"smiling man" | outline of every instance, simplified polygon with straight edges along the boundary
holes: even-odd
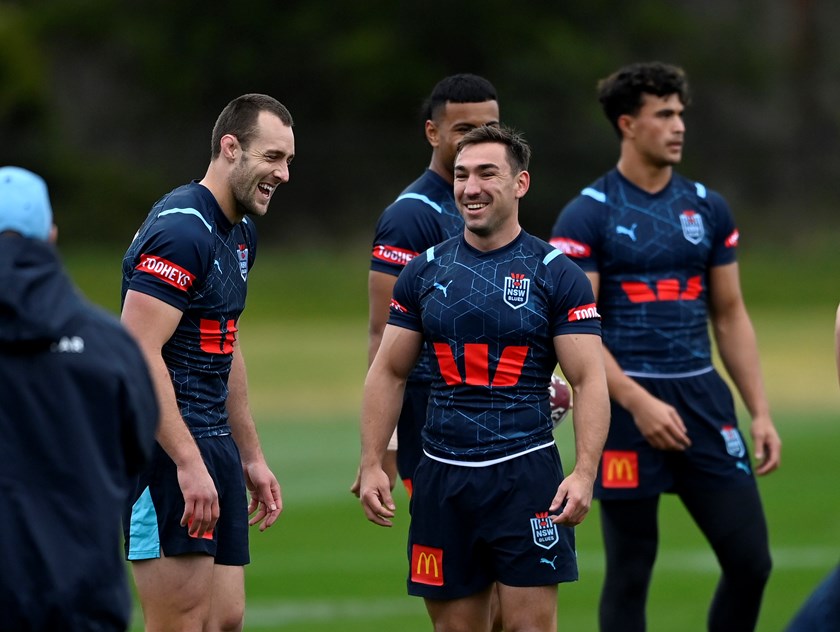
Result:
[[[291,115],[283,105],[267,95],[247,94],[231,101],[221,113],[212,132],[211,161],[204,178],[175,189],[156,202],[123,258],[122,321],[140,343],[150,367],[161,410],[157,449],[152,464],[139,478],[124,520],[126,554],[132,565],[147,630],[240,630],[244,619],[244,565],[249,562],[248,525],[272,526],[283,509],[279,484],[265,461],[248,404],[246,372],[239,342],[238,321],[245,304],[248,276],[256,256],[256,232],[251,217],[264,215],[277,185],[287,183],[295,146]]]
[[[391,526],[396,510],[384,465],[389,437],[398,421],[405,381],[425,343],[431,350],[432,385],[423,434],[423,456],[414,474],[409,541],[408,593],[423,597],[436,631],[490,630],[492,602],[496,585],[503,630],[557,630],[557,583],[577,580],[573,527],[582,521],[590,508],[595,472],[608,425],[608,404],[597,311],[591,287],[582,271],[549,244],[524,232],[518,221],[519,203],[528,191],[530,148],[519,135],[505,128],[485,125],[467,133],[460,141],[454,167],[454,197],[465,224],[462,234],[432,247],[409,262],[395,284],[389,321],[366,379],[362,415],[361,501],[367,518],[380,526]],[[576,453],[575,468],[565,478],[552,432],[548,384],[557,362],[575,391],[574,421]]]

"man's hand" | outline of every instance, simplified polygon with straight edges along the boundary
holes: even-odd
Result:
[[[781,450],[782,443],[777,431],[769,415],[761,415],[754,418],[751,423],[750,430],[755,450],[755,457],[758,463],[755,471],[757,475],[765,475],[771,473],[780,466]]]
[[[243,465],[246,486],[250,494],[250,501],[248,509],[249,521],[249,526],[259,525],[259,530],[263,531],[272,526],[279,516],[283,507],[280,486],[275,476],[264,462],[257,462]]]
[[[556,494],[549,508],[552,523],[571,527],[576,526],[582,522],[590,510],[593,496],[593,482],[577,474],[574,470],[562,482],[559,486]],[[559,513],[555,513],[562,509]]]
[[[383,467],[389,478],[391,492],[394,488],[398,477],[397,464],[397,450],[387,449],[383,463]],[[360,470],[357,470],[356,478],[351,486],[350,491],[358,498],[360,497],[361,477]]]
[[[179,486],[184,498],[185,506],[180,525],[188,528],[190,536],[200,538],[212,533],[220,514],[220,509],[216,487],[203,461],[199,460],[177,467],[177,475]]]
[[[395,516],[396,508],[391,493],[392,484],[384,469],[361,470],[360,500],[366,516],[370,521],[381,526],[392,526],[391,518]]]
[[[642,402],[633,406],[631,411],[636,425],[641,433],[652,447],[663,450],[683,451],[691,445],[691,441],[687,433],[687,428],[677,411],[674,407],[653,396],[648,394]]]

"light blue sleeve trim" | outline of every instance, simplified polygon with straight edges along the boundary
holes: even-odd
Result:
[[[556,249],[551,252],[547,254],[544,258],[542,262],[544,265],[548,265],[552,260],[564,253],[558,249]]]
[[[707,196],[707,190],[705,186],[699,183],[695,183],[696,191],[697,195],[701,198],[706,198]]]
[[[437,212],[443,214],[443,208],[439,205],[431,200],[427,196],[415,193],[407,193],[398,197],[396,201],[399,201],[405,199],[412,199],[420,201],[426,204],[432,208]]]
[[[156,514],[156,510],[152,501],[149,488],[147,487],[132,507],[129,529],[129,541],[128,560],[135,560],[156,559],[160,558],[160,539]]]
[[[592,198],[599,202],[604,203],[606,202],[606,197],[605,193],[596,190],[590,187],[587,187],[581,191],[581,195],[584,195]]]
[[[172,208],[174,209],[169,209],[162,212],[158,215],[160,217],[171,214],[179,213],[182,214],[193,215],[199,218],[204,224],[208,230],[208,231],[212,233],[212,227],[196,209],[188,208]]]

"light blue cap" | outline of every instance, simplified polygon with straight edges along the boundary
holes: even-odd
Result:
[[[14,231],[26,237],[42,240],[48,240],[52,225],[52,212],[46,183],[41,177],[25,169],[12,166],[0,167],[0,233],[7,231]]]

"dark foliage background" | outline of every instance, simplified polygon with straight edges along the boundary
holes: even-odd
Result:
[[[836,234],[837,176],[840,171],[840,45],[834,33],[840,20],[840,5],[829,0],[739,1],[662,0],[562,2],[352,0],[251,0],[215,4],[190,0],[56,0],[46,3],[0,0],[0,164],[17,164],[38,171],[49,180],[63,245],[109,245],[126,243],[156,197],[189,179],[203,176],[209,156],[209,133],[218,113],[229,100],[243,92],[267,92],[285,103],[295,116],[297,151],[290,185],[279,190],[269,215],[259,222],[264,243],[333,247],[369,239],[377,214],[428,163],[428,156],[418,107],[436,81],[450,73],[468,71],[488,76],[500,92],[503,121],[521,130],[533,145],[532,188],[523,206],[523,223],[530,232],[546,237],[557,212],[572,195],[616,161],[617,143],[594,98],[596,81],[626,62],[655,59],[680,64],[688,71],[695,97],[688,115],[688,142],[682,172],[724,193],[736,211],[746,247],[759,242],[801,247]]]

